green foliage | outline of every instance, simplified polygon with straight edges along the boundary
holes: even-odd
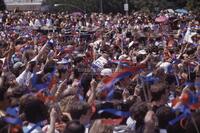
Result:
[[[53,5],[54,4],[66,4],[62,6],[59,6],[59,9],[63,10],[64,9],[70,11],[72,11],[80,9],[85,10],[87,12],[100,12],[101,10],[101,0],[58,0],[46,0],[46,3],[49,4]],[[124,12],[124,8],[123,4],[125,3],[125,0],[102,0],[103,5],[102,3],[103,12],[105,13],[114,12],[114,13],[119,12]],[[129,7],[132,11],[133,7],[130,3]]]
[[[167,9],[172,8],[170,9],[184,8],[186,7],[193,10],[199,11],[200,3],[200,1],[198,0],[128,0],[129,4],[129,9],[130,11],[135,10],[141,10],[151,12],[155,12],[163,9]],[[81,11],[78,9],[84,10],[88,12],[100,12],[101,10],[101,0],[47,0],[45,1],[49,4],[65,4],[65,5],[57,7],[58,9],[72,11]],[[124,13],[124,6],[123,6],[126,0],[102,0],[103,5],[102,3],[103,12],[106,13],[112,12],[114,13],[119,12]]]
[[[6,6],[5,5],[4,0],[0,0],[0,10],[5,10]]]
[[[198,0],[188,0],[188,1],[186,5],[189,10],[193,10],[195,12],[199,13],[200,11],[200,1]]]

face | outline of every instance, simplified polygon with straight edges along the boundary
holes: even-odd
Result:
[[[169,90],[167,88],[165,91],[165,94],[162,95],[161,100],[161,104],[166,104],[168,100],[169,92]]]
[[[93,112],[92,114],[92,109],[91,108],[89,109],[88,110],[86,114],[81,116],[80,121],[81,123],[85,125],[89,123],[90,121],[91,116],[92,118]]]
[[[9,79],[8,83],[12,86],[13,84],[14,86],[16,82],[16,78],[14,74],[12,73],[8,73],[7,75],[7,79]]]

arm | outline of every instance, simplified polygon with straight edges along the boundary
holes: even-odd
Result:
[[[48,46],[47,42],[40,50],[36,56],[31,60],[34,61],[38,61],[38,59],[40,59],[42,55],[45,51],[46,49],[47,51],[47,44]]]
[[[91,85],[91,89],[89,90],[90,92],[89,98],[87,102],[91,105],[95,99],[96,97],[96,92],[97,82],[93,79],[90,84]]]
[[[17,83],[21,86],[22,85],[23,86],[24,85],[28,85],[27,81],[28,83],[28,79],[29,80],[31,79],[27,77],[29,77],[30,74],[31,76],[31,72],[29,72],[29,71],[25,69],[16,79]]]
[[[144,119],[145,124],[144,128],[144,132],[142,133],[155,133],[156,125],[156,120],[157,118],[154,112],[152,111],[148,111]]]
[[[139,63],[142,64],[146,64],[148,62],[146,61],[150,61],[148,60],[152,57],[151,56],[149,53],[144,60]]]
[[[18,84],[23,86],[24,85],[28,86],[29,84],[30,78],[31,80],[31,75],[32,73],[30,71],[31,67],[30,63],[28,63],[25,70],[16,78],[16,80]]]
[[[189,45],[187,44],[184,49],[184,47],[181,48],[181,51],[177,58],[177,59],[181,59],[179,58],[184,54],[187,49]]]
[[[119,63],[116,68],[115,71],[115,72],[119,72],[121,68],[121,64]]]
[[[66,78],[60,85],[55,94],[56,99],[58,99],[62,94],[62,93],[66,87],[66,84],[68,80]]]
[[[55,133],[55,127],[56,119],[57,115],[56,117],[57,113],[53,107],[50,113],[50,127],[48,129],[47,133]]]

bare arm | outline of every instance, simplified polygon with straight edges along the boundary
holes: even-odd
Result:
[[[152,111],[148,111],[144,119],[145,124],[144,131],[143,133],[155,133],[156,123],[157,119],[156,121],[157,118],[154,112]]]
[[[91,105],[95,99],[96,97],[96,90],[97,84],[95,80],[93,79],[90,84],[91,85],[91,89],[89,90],[90,92],[91,93],[87,102]]]
[[[53,107],[50,113],[50,127],[48,129],[47,133],[55,133],[55,129],[56,117],[57,113]]]

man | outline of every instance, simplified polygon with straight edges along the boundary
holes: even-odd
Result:
[[[152,109],[156,112],[157,109],[163,106],[167,103],[169,94],[169,91],[167,87],[164,83],[159,83],[161,82],[157,83],[156,83],[152,85],[150,89],[151,93],[151,103]]]

